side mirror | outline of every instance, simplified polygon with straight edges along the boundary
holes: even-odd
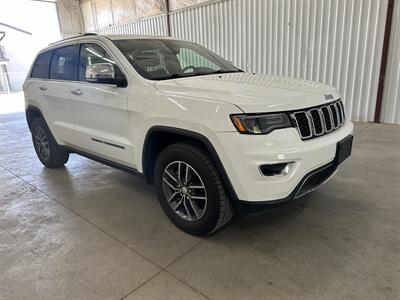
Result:
[[[124,87],[128,84],[125,78],[117,78],[115,69],[113,64],[109,63],[96,63],[98,64],[87,65],[85,75],[87,81],[90,82],[97,83],[110,84],[115,85],[119,87]]]
[[[110,63],[99,63],[97,64],[87,65],[86,70],[85,76],[87,81],[92,82],[99,82],[104,79],[108,80],[111,79],[115,79],[115,73],[114,66]]]

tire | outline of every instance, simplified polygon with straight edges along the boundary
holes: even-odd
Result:
[[[48,168],[57,168],[61,167],[68,161],[69,157],[69,153],[60,149],[58,145],[50,131],[46,123],[42,117],[39,117],[34,119],[31,125],[31,129],[32,139],[35,151],[39,159],[44,166]]]
[[[190,143],[177,143],[169,146],[160,153],[155,164],[154,180],[159,201],[164,211],[171,221],[179,228],[187,233],[194,235],[208,235],[213,233],[224,226],[232,219],[234,212],[230,199],[229,199],[219,174],[211,158],[208,153],[199,147]],[[172,200],[170,200],[174,193],[178,193]]]

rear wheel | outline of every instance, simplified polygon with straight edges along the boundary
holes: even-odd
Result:
[[[69,157],[69,153],[58,148],[59,147],[42,117],[39,117],[34,119],[31,125],[31,129],[32,139],[36,153],[39,159],[45,167],[50,168],[57,168],[62,166],[68,161]]]
[[[199,235],[210,234],[227,224],[233,215],[233,208],[221,180],[220,176],[207,152],[196,146],[188,143],[178,143],[170,146],[163,150],[157,159],[155,170],[155,181],[158,197],[161,205],[166,214],[175,225],[186,232],[195,235]]]

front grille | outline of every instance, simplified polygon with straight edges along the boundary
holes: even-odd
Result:
[[[290,115],[293,119],[301,137],[303,140],[312,138],[326,134],[335,130],[343,125],[345,120],[344,108],[342,102],[338,100],[329,104],[316,107],[304,110],[294,112]]]

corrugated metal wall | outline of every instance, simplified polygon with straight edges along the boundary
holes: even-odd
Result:
[[[396,0],[394,4],[395,4],[393,12],[392,27],[387,68],[385,79],[385,85],[381,115],[381,121],[388,123],[400,123],[400,0]]]
[[[172,35],[184,39],[199,42],[232,61],[241,68],[253,72],[284,75],[319,81],[334,85],[342,93],[347,111],[354,120],[372,121],[374,116],[385,20],[387,1],[363,0],[317,1],[313,0],[295,1],[290,0],[268,1],[250,1],[233,0],[229,1],[220,1],[171,14]]]
[[[219,0],[170,13],[171,34],[176,37],[200,43],[226,58],[246,71],[290,76],[325,82],[338,88],[342,94],[347,113],[353,120],[373,121],[374,116],[385,23],[388,0],[382,0],[264,0]],[[166,22],[166,16],[160,16],[135,23],[111,27],[100,31],[104,33],[136,33],[166,35],[167,30],[161,28]]]

